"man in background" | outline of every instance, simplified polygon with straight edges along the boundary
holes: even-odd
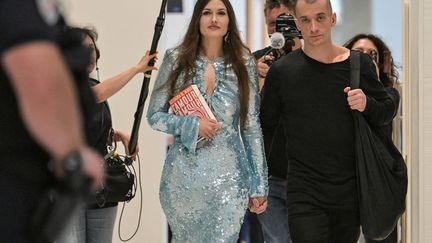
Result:
[[[57,45],[62,27],[61,18],[53,1],[23,0],[25,1],[5,0],[0,2],[0,72],[0,226],[0,242],[28,243],[36,241],[32,237],[32,221],[37,205],[45,191],[52,183],[47,161],[52,160],[54,173],[57,178],[63,178],[65,174],[63,166],[65,161],[70,165],[81,165],[82,173],[92,179],[94,185],[101,185],[103,171],[102,158],[87,146],[84,137],[82,116],[80,111],[76,86]]]

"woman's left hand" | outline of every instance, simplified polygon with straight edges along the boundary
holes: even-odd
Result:
[[[137,71],[138,71],[137,73],[141,72],[145,72],[151,70],[158,70],[158,68],[154,66],[149,66],[148,64],[150,60],[155,59],[155,62],[159,59],[157,58],[158,52],[155,53],[151,55],[149,51],[146,51],[146,53],[135,66]]]
[[[119,141],[121,141],[124,147],[126,154],[132,158],[132,160],[135,160],[137,155],[139,151],[139,145],[136,146],[134,154],[129,155],[128,144],[129,146],[130,137],[129,135],[117,130],[114,130],[114,134],[113,139],[118,142]]]
[[[254,213],[259,214],[263,213],[266,210],[267,206],[267,197],[255,197],[249,199],[249,210]]]

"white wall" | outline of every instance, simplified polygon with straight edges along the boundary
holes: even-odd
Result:
[[[150,48],[155,21],[160,8],[160,1],[141,0],[115,1],[91,0],[67,0],[64,5],[68,10],[67,17],[74,23],[78,25],[92,24],[96,27],[100,35],[98,43],[101,53],[101,58],[99,63],[100,71],[100,76],[102,80],[118,73],[135,64],[144,53],[146,49]],[[164,140],[162,136],[149,128],[145,119],[146,109],[145,111],[139,135],[143,191],[143,209],[141,227],[137,236],[131,242],[147,242],[158,243],[163,242],[164,224],[163,216],[158,199],[158,190],[164,151]],[[112,112],[114,127],[130,133],[133,122],[133,115],[135,111],[142,81],[142,75],[138,75],[122,90],[109,100]],[[138,216],[140,199],[138,195],[131,203],[127,204],[121,230],[125,236],[129,236],[136,227]],[[117,227],[114,234],[114,242],[119,242],[117,235]]]
[[[167,13],[166,17],[165,26],[160,41],[160,49],[162,50],[174,47],[180,43],[183,38],[188,26],[189,22],[191,18],[194,6],[195,1],[183,1],[183,13]],[[161,57],[162,55],[165,53],[161,53]]]
[[[236,16],[237,22],[240,32],[241,37],[243,41],[246,41],[246,36],[247,16],[247,12],[246,1],[249,1],[247,0],[233,0],[235,1],[231,1],[231,3],[234,9]],[[250,1],[252,0],[248,0]]]
[[[371,3],[371,19],[372,21],[371,32],[377,34],[382,37],[385,42],[389,47],[391,49],[394,60],[398,65],[402,65],[402,26],[403,20],[402,16],[403,12],[402,8],[403,6],[403,0],[372,0]]]
[[[402,65],[402,29],[403,0],[332,0],[333,7],[338,16],[338,23],[333,32],[334,41],[339,44],[343,44],[352,37],[359,33],[371,33],[380,36],[389,47],[391,49],[393,58],[398,65]]]
[[[333,7],[333,11],[336,12],[337,18],[337,23],[333,30],[333,41],[341,45],[355,35],[361,33],[367,33],[371,32],[371,0],[360,0],[362,1],[354,0],[337,0],[339,1],[332,0]]]

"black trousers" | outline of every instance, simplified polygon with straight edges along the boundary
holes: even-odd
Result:
[[[359,214],[357,210],[324,207],[320,205],[316,205],[309,202],[303,201],[288,205],[289,223],[289,227],[291,235],[291,239],[293,243],[357,243],[360,233],[360,227]]]
[[[8,156],[4,154],[0,154],[0,243],[32,243],[36,242],[32,238],[32,220],[34,215],[34,211],[42,194],[48,186],[47,175],[47,168],[43,169],[43,163],[39,163],[28,156]]]
[[[33,242],[31,238],[31,226],[33,214],[41,192],[36,187],[32,187],[29,185],[16,180],[11,179],[2,173],[0,173],[0,206],[1,210],[0,215],[0,242],[21,243],[29,243]]]

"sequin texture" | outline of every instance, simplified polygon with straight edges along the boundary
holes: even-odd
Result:
[[[225,242],[235,243],[238,237],[241,224],[250,197],[267,196],[267,168],[264,153],[262,134],[259,122],[259,102],[257,73],[253,57],[248,57],[246,62],[250,81],[250,91],[248,115],[247,121],[244,127],[239,127],[240,102],[239,104],[237,78],[230,66],[226,67],[222,58],[217,59],[213,64],[216,72],[216,83],[214,92],[210,96],[205,93],[203,74],[209,62],[203,58],[198,58],[196,72],[193,82],[197,85],[222,127],[213,139],[196,143],[199,130],[199,121],[197,117],[179,116],[168,113],[169,106],[167,102],[170,97],[167,91],[160,88],[166,81],[171,70],[175,67],[177,52],[173,50],[168,50],[160,69],[151,98],[147,118],[152,128],[173,135],[174,141],[168,152],[162,173],[160,185],[160,199],[162,207],[173,232],[174,242],[178,243]]]

